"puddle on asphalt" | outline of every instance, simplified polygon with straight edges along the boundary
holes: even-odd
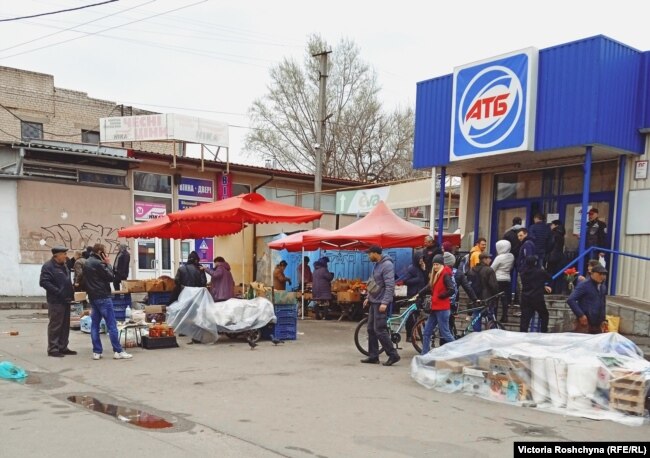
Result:
[[[93,397],[89,396],[68,396],[67,400],[80,405],[90,410],[106,414],[114,417],[123,422],[136,426],[149,429],[160,429],[173,427],[174,425],[163,418],[143,411],[113,404],[104,403]]]

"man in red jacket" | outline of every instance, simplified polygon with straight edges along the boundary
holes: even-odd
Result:
[[[429,353],[434,329],[438,326],[441,338],[446,342],[451,342],[455,340],[449,329],[450,305],[450,299],[454,294],[454,288],[451,269],[444,265],[444,259],[442,255],[437,255],[433,258],[431,278],[430,283],[432,292],[431,297],[431,312],[427,321],[423,332],[422,355]]]

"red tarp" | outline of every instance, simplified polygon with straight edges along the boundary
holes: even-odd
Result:
[[[268,244],[269,248],[276,250],[286,249],[288,251],[301,251],[303,248],[307,251],[311,251],[317,249],[321,246],[319,241],[310,245],[306,245],[303,240],[305,235],[316,235],[326,237],[326,235],[332,232],[328,230],[320,228],[317,228],[312,230],[292,234],[272,242]]]
[[[135,238],[151,238],[155,237],[167,239],[193,239],[229,235],[241,231],[244,226],[240,223],[218,223],[202,221],[170,221],[169,216],[168,215],[118,230],[118,237]]]
[[[254,224],[259,223],[304,223],[319,219],[323,215],[321,212],[267,200],[259,194],[252,193],[241,195],[226,199],[205,204],[177,212],[168,215],[171,221],[191,221],[195,220],[221,222],[244,223]]]
[[[423,238],[430,234],[428,230],[404,220],[395,214],[384,202],[380,201],[366,216],[345,227],[324,235],[308,234],[303,235],[303,243],[307,246],[317,246],[323,249],[364,249],[373,244],[379,245],[383,248],[418,247],[423,245]],[[456,245],[460,245],[460,236],[456,234],[443,235],[443,240],[449,240]]]

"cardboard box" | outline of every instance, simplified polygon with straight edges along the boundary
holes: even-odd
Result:
[[[166,306],[162,305],[148,305],[144,307],[145,317],[145,322],[151,322],[154,320],[158,323],[165,322],[166,318]]]
[[[266,298],[270,300],[271,298],[271,289],[262,287],[263,288],[255,288],[255,297],[262,297]]]
[[[489,396],[491,383],[488,377],[488,371],[482,370],[476,367],[463,367],[462,371],[463,375],[463,391],[472,394],[485,397]]]
[[[297,292],[296,295],[297,299],[305,298],[303,299],[306,301],[311,301],[313,297],[312,292],[304,292],[306,293]]]
[[[145,282],[142,280],[123,280],[121,283],[121,289],[130,292],[145,292]]]
[[[514,373],[507,374],[488,372],[488,379],[490,383],[490,396],[496,400],[511,402],[526,401],[532,399],[532,394],[530,390],[530,384],[516,376]]]
[[[74,295],[74,300],[75,302],[79,302],[86,301],[87,299],[87,293],[85,292],[75,292]]]
[[[338,292],[337,293],[337,301],[340,302],[357,302],[361,301],[361,296],[359,292],[357,291],[352,292],[350,291],[340,291]]]
[[[470,367],[473,365],[471,360],[467,358],[457,358],[459,359],[437,360],[435,362],[435,368],[438,370],[449,370],[454,373],[462,373],[464,367],[468,366]]]

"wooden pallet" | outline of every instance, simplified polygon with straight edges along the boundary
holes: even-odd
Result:
[[[630,415],[638,415],[643,416],[645,408],[645,400],[647,388],[647,383],[643,374],[638,372],[615,371],[612,372],[612,378],[610,382],[610,408],[612,408]]]

